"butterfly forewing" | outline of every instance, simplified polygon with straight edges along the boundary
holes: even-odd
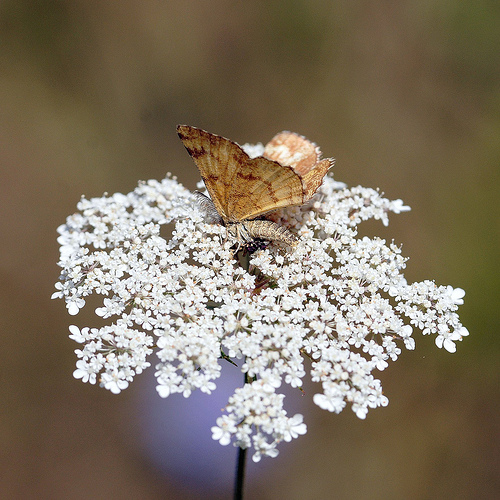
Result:
[[[322,183],[324,177],[328,171],[333,165],[333,159],[324,159],[315,164],[315,168],[309,171],[301,177],[302,183],[304,190],[304,202],[309,200],[315,193],[318,189]]]
[[[225,222],[237,222],[258,216],[279,208],[303,203],[304,195],[301,179],[290,167],[284,166],[272,160],[262,157],[252,159],[235,143],[222,137],[194,127],[179,125],[177,129],[180,138],[199,169],[208,191],[217,210]]]
[[[303,190],[301,180],[293,170],[274,161],[261,157],[250,159],[240,167],[236,176],[237,182],[228,201],[228,211],[237,221],[254,218],[276,209],[303,203]]]
[[[235,178],[240,162],[245,160],[244,153],[240,148],[240,152],[234,150],[233,143],[227,139],[194,127],[179,125],[177,131],[179,136],[187,150],[197,165],[206,187],[218,212],[225,221],[229,220],[231,215],[227,210],[228,201],[230,197]]]

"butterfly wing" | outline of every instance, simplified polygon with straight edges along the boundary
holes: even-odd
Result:
[[[234,143],[220,136],[209,133],[201,129],[185,125],[177,125],[177,132],[187,151],[193,159],[199,170],[203,180],[217,211],[225,222],[229,220],[230,214],[227,210],[228,202],[238,167],[241,162],[246,160],[240,152],[234,148]]]
[[[263,157],[256,157],[241,165],[236,174],[236,183],[233,188],[231,195],[228,201],[228,210],[237,221],[255,218],[273,210],[303,203],[303,187],[299,176],[289,167],[283,166],[276,162]]]
[[[283,166],[272,160],[262,157],[252,159],[235,143],[225,138],[191,126],[179,125],[177,129],[178,135],[199,169],[208,191],[217,210],[225,222],[237,222],[255,217],[279,208],[303,203],[303,187],[299,176],[289,167]]]
[[[321,152],[317,145],[300,135],[292,132],[285,131],[278,134],[265,146],[264,155],[265,157],[278,162],[283,165],[289,165],[298,174],[301,179],[304,191],[304,203],[312,197],[322,183],[324,177],[335,161],[331,158],[320,160]]]

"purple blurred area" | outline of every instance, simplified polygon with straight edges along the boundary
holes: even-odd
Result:
[[[499,347],[498,292],[500,121],[500,4],[485,1],[387,2],[345,2],[318,0],[267,2],[124,0],[117,2],[6,0],[0,3],[0,263],[1,276],[0,455],[0,498],[102,498],[155,499],[230,498],[236,457],[233,446],[223,448],[211,439],[210,429],[238,381],[239,371],[227,364],[220,389],[213,395],[173,396],[163,401],[156,394],[152,369],[119,396],[72,379],[77,345],[68,339],[68,325],[96,326],[92,302],[76,317],[67,316],[63,301],[49,301],[59,274],[56,227],[75,211],[79,198],[132,190],[139,180],[163,178],[170,171],[192,190],[200,176],[174,132],[178,122],[198,126],[241,143],[267,141],[280,130],[293,130],[317,142],[326,156],[336,157],[334,176],[349,184],[380,188],[390,199],[402,198],[413,211],[392,218],[389,227],[366,223],[365,231],[403,244],[403,253],[410,258],[406,275],[409,281],[431,279],[467,290],[460,316],[471,334],[452,355],[436,348],[432,339],[415,332],[417,347],[380,375],[390,406],[370,412],[366,421],[359,421],[348,408],[339,417],[320,410],[311,403],[315,388],[307,382],[304,395],[292,390],[286,399],[288,413],[303,412],[309,433],[280,447],[280,457],[248,465],[247,498],[271,499],[460,498],[497,498],[500,491]]]
[[[188,399],[180,395],[174,395],[166,399],[159,398],[155,388],[156,382],[152,369],[138,384],[137,397],[132,400],[130,408],[131,424],[135,426],[134,432],[136,444],[155,470],[168,480],[183,484],[188,484],[195,494],[202,498],[231,498],[233,485],[237,454],[236,449],[232,444],[224,447],[212,439],[210,430],[235,389],[242,384],[242,376],[239,369],[222,361],[223,375],[217,382],[217,390],[209,396],[196,391]],[[289,415],[306,412],[310,398],[302,397],[299,390],[284,387],[284,391],[287,396],[286,408]],[[268,461],[263,461],[257,464],[252,463],[250,453],[247,457],[247,480],[251,483],[271,480]],[[280,459],[289,459],[294,453],[294,443],[282,443],[279,448]]]

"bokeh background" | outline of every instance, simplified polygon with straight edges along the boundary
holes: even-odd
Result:
[[[72,379],[76,345],[67,338],[69,324],[94,325],[92,310],[69,318],[63,302],[49,300],[59,274],[56,229],[74,210],[79,197],[131,191],[140,179],[161,179],[170,171],[192,190],[199,175],[174,132],[177,123],[196,125],[240,142],[265,142],[283,128],[301,133],[320,144],[325,155],[336,157],[335,178],[351,185],[378,187],[390,198],[402,198],[413,211],[392,218],[388,228],[367,224],[366,231],[403,244],[403,253],[410,257],[406,275],[409,281],[430,279],[467,290],[460,314],[471,334],[452,355],[435,347],[433,339],[416,332],[417,347],[381,374],[390,406],[370,412],[366,421],[359,421],[348,408],[339,416],[321,411],[311,403],[314,388],[288,396],[288,410],[304,413],[309,433],[280,449],[280,457],[248,465],[247,499],[355,499],[500,498],[499,339],[498,303],[500,119],[500,3],[489,0],[407,1],[392,2],[305,0],[232,2],[228,0],[195,1],[127,0],[108,2],[81,0],[5,0],[0,3],[0,263],[1,274],[0,303],[0,498],[92,499],[97,498],[157,499],[231,498],[235,449],[212,443],[209,430],[236,381],[227,376],[218,395],[184,399],[180,394],[162,401],[155,393],[152,369],[119,396]]]

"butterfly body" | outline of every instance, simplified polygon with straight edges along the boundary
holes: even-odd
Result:
[[[272,221],[266,220],[246,220],[242,222],[236,222],[224,221],[217,211],[211,199],[196,190],[193,194],[199,207],[205,216],[205,218],[208,223],[224,225],[229,235],[237,240],[240,245],[249,245],[253,240],[257,239],[281,242],[290,246],[294,246],[297,241],[297,237],[286,228]]]
[[[188,152],[196,163],[211,199],[198,192],[197,200],[202,209],[208,216],[209,222],[222,224],[226,226],[230,236],[235,237],[239,244],[246,244],[256,238],[280,242],[290,245],[295,244],[297,239],[289,230],[271,221],[261,220],[262,216],[277,209],[295,205],[301,205],[310,199],[321,183],[324,176],[333,163],[331,159],[319,160],[320,152],[314,144],[299,135],[286,132],[277,135],[265,148],[264,155],[252,158],[236,143],[225,138],[192,126],[178,125],[177,130],[178,134]]]

